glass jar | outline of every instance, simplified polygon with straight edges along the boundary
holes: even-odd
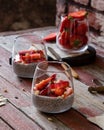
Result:
[[[89,35],[89,28],[87,16],[88,13],[85,11],[78,11],[76,12],[70,13],[66,16],[62,18],[61,23],[59,29],[59,33],[57,34],[56,43],[59,48],[64,51],[68,51],[70,53],[82,53],[86,51],[88,47]]]
[[[35,34],[36,35],[29,34],[25,34],[27,35],[21,35],[16,37],[14,42],[12,54],[12,61],[13,69],[17,76],[25,78],[33,78],[33,73],[34,75],[35,68],[38,62],[42,61],[47,60],[47,55],[45,46],[43,42],[39,36]]]
[[[71,108],[74,101],[74,90],[72,77],[71,70],[69,65],[63,62],[51,61],[44,61],[37,64],[34,75],[32,85],[32,89],[31,94],[32,92],[32,97],[33,105],[40,111],[48,113],[60,113],[68,110]],[[64,70],[65,66],[67,68]]]

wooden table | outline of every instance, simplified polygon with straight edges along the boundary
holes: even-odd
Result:
[[[31,101],[31,95],[30,93],[31,89],[31,85],[32,79],[26,79],[18,78],[13,71],[11,66],[8,61],[11,56],[11,52],[14,39],[16,36],[25,33],[31,33],[35,34],[36,33],[44,36],[52,32],[56,31],[56,27],[46,27],[44,28],[43,28],[14,32],[1,33],[0,38],[0,92],[4,97],[8,99],[6,105],[1,106],[0,109],[0,130],[32,130],[43,130],[41,129],[50,130],[100,130],[102,129],[98,126],[94,124],[89,121],[88,120],[89,117],[93,117],[101,115],[104,113],[104,95],[100,94],[92,94],[88,92],[88,87],[95,84],[92,83],[92,79],[96,77],[97,78],[104,80],[104,45],[91,43],[91,46],[95,47],[97,53],[96,55],[96,59],[94,63],[88,65],[76,67],[72,67],[78,72],[80,78],[78,80],[74,78],[75,96],[75,100],[73,105],[71,109],[66,112],[58,114],[48,114],[42,113],[36,110],[33,105]]]

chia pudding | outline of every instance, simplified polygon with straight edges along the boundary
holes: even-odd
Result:
[[[12,62],[13,66],[13,69],[17,76],[20,77],[29,78],[33,78],[34,73],[37,63],[40,63],[38,62],[46,60],[46,57],[43,51],[41,50],[27,50],[23,51],[19,52],[20,53],[14,56],[16,57],[14,57]]]
[[[74,94],[69,95],[67,98],[64,98],[60,96],[61,97],[50,97],[37,95],[33,94],[32,97],[33,103],[35,107],[39,110],[43,112],[50,113],[59,113],[69,110],[71,108],[74,101]]]
[[[48,77],[43,79],[38,82],[35,80],[36,81],[32,84],[34,84],[32,88],[32,100],[35,107],[39,110],[43,112],[50,113],[58,113],[66,111],[71,108],[72,105],[74,101],[74,91],[72,87],[71,88],[71,83],[67,80],[59,79],[57,74],[51,74],[53,75],[49,76]]]
[[[35,72],[36,64],[35,63],[27,64],[16,62],[14,60],[13,65],[13,69],[17,76],[19,77],[32,78],[33,78],[34,70]]]

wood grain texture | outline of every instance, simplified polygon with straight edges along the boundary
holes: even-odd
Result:
[[[23,32],[15,32],[18,33],[14,35],[10,35],[13,33],[6,34],[8,33],[2,34],[6,37],[2,39],[4,40],[0,40],[0,93],[2,93],[9,101],[5,106],[1,107],[0,108],[0,115],[3,119],[5,121],[0,121],[1,125],[0,124],[0,129],[1,127],[5,128],[6,127],[11,130],[12,128],[18,130],[16,129],[20,129],[25,130],[26,128],[35,130],[33,129],[42,130],[40,129],[53,130],[55,129],[60,130],[71,130],[69,129],[78,130],[100,130],[100,128],[93,124],[89,122],[86,118],[89,117],[96,116],[101,114],[104,113],[104,95],[98,94],[94,95],[88,92],[88,87],[94,85],[96,85],[92,83],[92,79],[96,77],[101,79],[104,80],[104,59],[102,55],[100,55],[104,52],[101,52],[99,56],[97,53],[96,61],[94,63],[84,66],[74,67],[79,76],[79,79],[74,79],[75,99],[72,109],[64,113],[56,114],[48,114],[42,113],[38,111],[34,108],[32,103],[31,100],[31,87],[32,79],[28,79],[18,78],[14,73],[10,64],[9,66],[9,59],[11,55],[12,45],[13,45],[13,41],[16,35],[27,32],[25,31]],[[55,30],[55,29],[51,30],[53,29],[46,28],[42,30],[40,29],[36,31],[32,30],[30,32],[32,33],[36,33],[40,35],[44,35],[44,36]],[[51,117],[52,121],[47,120]],[[27,33],[29,33],[28,29]],[[10,126],[7,125],[10,124]]]

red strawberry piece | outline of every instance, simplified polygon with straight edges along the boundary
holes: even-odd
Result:
[[[70,38],[70,45],[74,48],[78,48],[82,46],[83,44],[83,37],[82,37],[78,35],[72,35]]]
[[[31,62],[31,58],[29,54],[27,53],[26,52],[25,56],[22,56],[20,57],[24,63],[30,63]]]
[[[35,53],[35,50],[24,50],[22,51],[19,52],[20,57],[22,54],[22,56],[28,53],[31,54]]]
[[[64,92],[64,96],[65,98],[73,93],[73,89],[71,87],[67,87],[66,91]]]
[[[61,88],[57,87],[59,88],[56,88],[54,92],[56,94],[54,95],[61,96],[62,96],[65,90]]]
[[[85,36],[83,36],[83,43],[84,45],[88,43],[88,38],[85,34]]]
[[[37,84],[36,85],[35,87],[39,90],[41,90],[48,84],[54,80],[55,80],[56,76],[56,74],[51,75],[53,76],[48,77],[48,78],[43,80]]]
[[[42,56],[38,53],[35,53],[30,55],[31,59],[32,60],[36,59],[40,59],[41,57]]]
[[[48,94],[48,87],[46,87],[40,91],[39,95],[42,95],[47,96]]]
[[[77,34],[81,35],[85,35],[87,33],[88,29],[87,25],[85,23],[81,23],[81,25],[80,23],[76,29],[77,33]]]
[[[63,30],[68,29],[70,29],[70,18],[69,20],[67,16],[65,16],[61,23],[60,28],[60,32],[63,32]]]
[[[67,81],[60,80],[59,84],[60,82],[60,88],[65,88],[69,86],[69,82]]]
[[[60,44],[63,46],[67,46],[67,45],[70,41],[70,34],[68,30],[64,30],[60,36]]]
[[[43,40],[48,42],[49,41],[55,41],[56,39],[56,37],[57,33],[55,32],[56,33],[52,33],[44,37]]]
[[[80,10],[80,11],[73,12],[68,14],[68,17],[70,17],[80,20],[82,20],[87,16],[88,12],[84,10]]]
[[[69,82],[67,81],[60,80],[58,83],[54,83],[54,89],[53,90],[55,91],[52,91],[56,94],[54,95],[61,96],[62,96],[67,86],[68,87],[69,86]]]

